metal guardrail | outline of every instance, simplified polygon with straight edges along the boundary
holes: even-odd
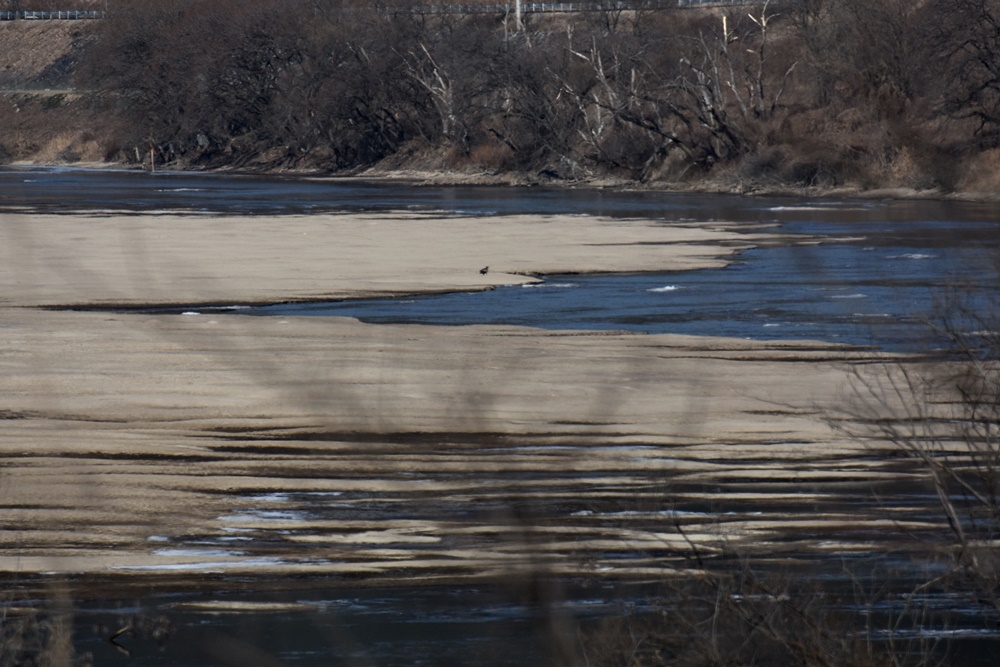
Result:
[[[664,9],[678,6],[678,0],[639,0],[593,1],[587,2],[521,2],[521,13],[566,13],[615,10],[653,9]],[[504,2],[502,3],[467,4],[456,3],[415,6],[410,10],[419,13],[460,13],[464,14],[481,13],[496,13],[503,14],[515,11],[515,2]]]
[[[592,0],[580,2],[521,2],[521,13],[567,13],[618,10],[662,9],[681,7],[740,4],[748,0]],[[455,3],[413,6],[408,11],[424,14],[438,14],[447,13],[470,14],[481,13],[504,14],[515,11],[513,2],[470,4]],[[27,20],[76,20],[99,19],[106,17],[106,12],[98,10],[71,10],[69,11],[0,11],[0,21]]]
[[[82,20],[103,18],[105,13],[102,11],[86,10],[71,10],[69,11],[0,11],[0,21],[25,20]]]
[[[613,2],[597,0],[586,2],[521,2],[521,10],[523,14],[536,13],[571,13],[605,11],[646,10],[663,10],[668,9],[736,5],[745,4],[753,0],[618,0]],[[515,12],[515,2],[468,4],[432,4],[408,7],[407,11],[422,14],[448,14],[452,13],[463,14],[506,14]]]

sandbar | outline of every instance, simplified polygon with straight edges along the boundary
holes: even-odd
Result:
[[[108,212],[88,215],[4,214],[0,218],[0,506],[0,572],[172,578],[213,574],[323,576],[350,582],[422,582],[493,579],[531,568],[558,575],[639,578],[686,570],[693,542],[706,554],[734,547],[762,553],[801,548],[787,533],[800,529],[788,508],[808,502],[810,534],[827,530],[847,554],[871,546],[852,538],[866,523],[880,531],[882,516],[845,515],[839,493],[912,475],[830,422],[852,400],[851,377],[873,360],[870,352],[810,341],[771,342],[618,332],[550,331],[498,326],[371,325],[340,317],[252,317],[210,312],[195,316],[131,314],[112,307],[264,303],[484,289],[533,281],[552,273],[669,271],[721,266],[742,248],[777,240],[765,234],[740,234],[724,225],[677,224],[571,216],[456,217],[401,213],[250,217]]]

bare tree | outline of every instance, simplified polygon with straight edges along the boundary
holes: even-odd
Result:
[[[421,43],[407,54],[405,60],[407,74],[429,93],[439,116],[441,135],[452,141],[465,144],[456,104],[455,84],[452,78],[442,67],[427,48],[425,44]]]
[[[609,137],[620,137],[626,127],[639,132],[631,137],[631,153],[641,152],[645,157],[639,173],[648,173],[651,167],[672,152],[681,152],[685,161],[706,168],[734,158],[754,148],[762,129],[779,108],[785,85],[795,67],[795,61],[778,74],[770,61],[770,31],[774,17],[765,6],[733,23],[727,14],[719,22],[695,24],[694,34],[676,35],[675,42],[682,44],[674,62],[663,58],[662,42],[627,42],[592,38],[586,49],[574,48],[570,34],[570,51],[591,74],[574,82],[565,76],[559,76],[562,89],[575,105],[581,119],[580,136],[594,151],[595,158],[618,165],[607,149]],[[647,147],[637,151],[634,142],[639,140]]]
[[[957,118],[971,120],[979,134],[994,137],[1000,136],[1000,5],[994,0],[937,0],[933,5],[935,21],[932,41],[937,57],[937,62],[942,66],[941,80],[946,83],[942,100],[944,111]]]

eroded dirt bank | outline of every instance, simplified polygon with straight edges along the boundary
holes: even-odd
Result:
[[[723,546],[778,555],[817,547],[817,533],[832,553],[864,552],[887,523],[883,514],[860,515],[840,499],[844,490],[903,479],[909,473],[831,427],[827,419],[849,406],[852,368],[871,361],[866,354],[817,343],[772,343],[673,336],[541,331],[519,328],[366,325],[346,318],[246,318],[232,315],[162,316],[39,310],[34,306],[176,303],[238,303],[478,288],[527,280],[533,272],[664,270],[714,265],[754,238],[702,226],[670,227],[643,222],[571,217],[439,218],[399,214],[251,218],[162,215],[47,216],[6,214],[0,218],[0,326],[5,344],[0,351],[0,499],[4,512],[0,569],[10,573],[69,572],[175,575],[179,572],[321,573],[391,581],[466,580],[540,567],[551,572],[635,577],[662,574],[664,564],[682,566],[694,543],[707,552]],[[894,526],[924,527],[899,510]]]

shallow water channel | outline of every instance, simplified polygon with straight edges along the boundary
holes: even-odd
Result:
[[[1000,209],[994,204],[933,201],[837,200],[530,188],[449,187],[248,176],[57,169],[0,169],[0,211],[166,211],[264,215],[335,211],[406,210],[447,215],[566,214],[636,217],[683,223],[720,222],[792,235],[792,242],[745,251],[725,269],[618,276],[604,275],[545,276],[538,286],[500,288],[482,293],[239,308],[220,303],[217,308],[250,315],[349,315],[365,321],[456,325],[490,323],[565,329],[598,329],[775,339],[811,339],[870,346],[889,351],[931,352],[947,344],[928,324],[958,300],[974,309],[985,309],[996,295],[996,251],[1000,249]],[[360,498],[331,498],[302,493],[252,499],[259,509],[245,515],[218,518],[234,529],[222,538],[192,536],[179,542],[151,542],[150,549],[218,556],[216,565],[178,572],[178,577],[202,577],[198,589],[100,596],[74,604],[75,644],[101,664],[195,665],[231,663],[233,655],[244,655],[243,664],[441,665],[474,663],[504,665],[542,664],[549,658],[549,630],[563,618],[587,624],[626,613],[654,613],[670,604],[656,586],[627,586],[601,581],[557,581],[543,600],[535,590],[495,587],[352,588],[324,581],[277,585],[249,575],[226,575],[229,556],[267,550],[267,540],[282,541],[281,529],[241,532],[241,524],[335,519]],[[998,623],[969,598],[959,594],[919,600],[929,612],[927,627],[910,629],[915,637],[962,642],[965,664],[991,664],[1000,650]],[[757,495],[735,507],[721,507],[704,500],[713,490],[691,486],[689,499],[666,511],[607,506],[594,514],[594,521],[628,521],[645,530],[678,517],[738,516],[742,520],[764,512],[802,513],[800,500],[776,482],[774,500],[753,505],[769,491],[750,479]],[[854,561],[801,559],[800,545],[789,545],[784,566],[791,573],[801,566],[814,581],[831,580],[844,589],[858,582],[910,591],[928,572],[915,570],[907,557],[860,554]],[[912,489],[886,484],[880,502],[915,519],[936,519],[934,497],[913,495]],[[839,603],[841,612],[885,619],[910,602],[881,598],[878,605],[866,609],[863,600]],[[843,484],[843,506],[822,511],[859,512],[876,501],[849,481]],[[142,629],[114,644],[106,638],[125,623]],[[406,518],[422,510],[386,505],[384,512]],[[437,501],[434,512],[463,512],[467,509]],[[17,599],[17,607],[45,606],[46,600]],[[561,511],[596,512],[562,501]],[[617,558],[640,558],[641,554],[622,552]]]

